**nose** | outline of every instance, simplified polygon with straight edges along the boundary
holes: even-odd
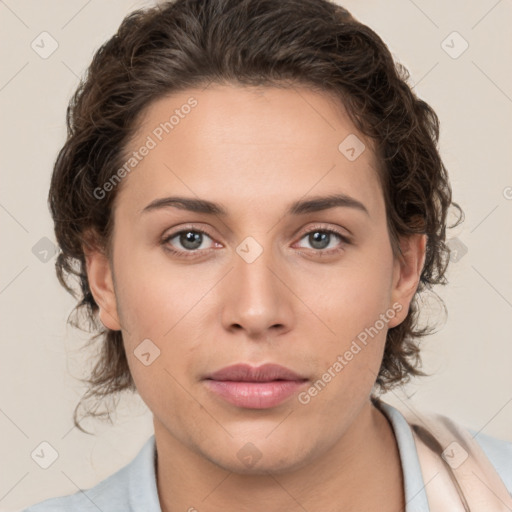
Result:
[[[234,255],[234,267],[225,280],[224,299],[221,316],[223,327],[230,332],[244,331],[248,337],[255,339],[266,339],[270,336],[275,336],[287,332],[293,328],[294,318],[292,299],[293,295],[286,283],[287,279],[283,268],[278,266],[270,250],[263,250],[262,254],[254,261],[249,263],[237,254]]]

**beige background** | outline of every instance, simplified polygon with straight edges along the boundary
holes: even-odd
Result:
[[[2,333],[0,405],[0,511],[14,511],[48,497],[72,493],[91,486],[129,462],[152,432],[151,416],[138,396],[121,401],[116,425],[89,424],[96,436],[87,436],[72,426],[71,412],[84,389],[78,380],[87,366],[87,353],[79,350],[86,336],[66,326],[66,318],[73,306],[73,301],[58,284],[53,269],[54,258],[43,263],[34,253],[45,249],[43,238],[55,241],[46,199],[52,165],[65,136],[65,108],[96,48],[114,33],[125,14],[146,4],[141,1],[8,1],[0,3],[2,68],[0,72],[1,160],[0,220],[1,224],[0,306]],[[454,1],[399,0],[342,2],[356,17],[373,28],[387,42],[394,56],[409,68],[416,92],[434,107],[441,120],[441,152],[451,176],[454,196],[466,212],[466,222],[449,235],[468,249],[449,269],[449,287],[440,291],[450,313],[446,322],[423,346],[425,367],[433,376],[413,382],[404,392],[390,393],[387,398],[392,404],[407,400],[419,409],[439,411],[478,431],[512,441],[512,171],[512,84],[510,24],[512,20],[512,2],[504,0]],[[48,441],[59,454],[55,463],[44,471],[29,456],[42,441]],[[46,30],[58,43],[57,51],[44,60],[31,47],[31,42]],[[456,59],[446,53],[441,43],[455,30],[470,46]],[[453,53],[459,50],[463,41],[452,35],[446,40]]]

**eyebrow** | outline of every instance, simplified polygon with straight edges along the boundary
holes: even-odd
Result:
[[[337,207],[346,207],[361,211],[369,216],[368,210],[363,203],[352,197],[345,194],[333,194],[325,196],[316,196],[306,200],[299,200],[292,203],[288,208],[286,212],[287,215],[298,215],[320,211]],[[143,209],[142,213],[170,207],[174,207],[194,212],[215,215],[225,216],[228,214],[226,209],[219,204],[203,199],[176,196],[155,199]]]

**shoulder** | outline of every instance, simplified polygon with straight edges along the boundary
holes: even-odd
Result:
[[[418,470],[419,462],[414,441],[411,434],[414,426],[419,421],[421,425],[425,419],[434,420],[434,426],[446,425],[444,427],[451,425],[453,433],[459,429],[466,432],[465,437],[469,440],[476,443],[495,470],[508,492],[512,496],[512,442],[499,439],[473,430],[457,423],[451,419],[435,413],[424,413],[404,407],[399,409],[385,402],[378,400],[373,402],[383,411],[390,421],[396,437],[403,464],[407,461],[407,467]]]
[[[84,491],[79,491],[72,495],[50,498],[24,509],[22,512],[68,512],[77,511],[81,512],[98,511],[98,508],[95,504],[95,498],[94,496],[96,488],[95,488]]]
[[[27,508],[21,512],[97,512],[101,510],[112,512],[128,512],[134,510],[144,509],[148,512],[160,512],[158,498],[154,465],[155,449],[155,439],[153,434],[145,443],[136,456],[131,462],[90,489],[80,490],[73,494],[48,499]]]
[[[27,508],[22,512],[90,512],[98,512],[98,509],[103,510],[118,510],[126,504],[126,498],[120,490],[126,488],[127,471],[126,466],[119,471],[100,482],[92,488],[84,490],[80,490],[73,494],[48,499]]]
[[[508,491],[512,496],[512,442],[506,441],[492,437],[482,433],[476,433],[472,430],[468,429],[480,446],[503,481]]]

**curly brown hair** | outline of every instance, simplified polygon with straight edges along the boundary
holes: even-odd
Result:
[[[83,328],[87,323],[93,339],[101,342],[99,357],[87,380],[88,389],[74,410],[74,424],[84,432],[77,419],[79,407],[90,399],[97,399],[84,416],[110,417],[110,411],[98,412],[99,399],[116,397],[119,391],[136,389],[128,365],[121,332],[105,329],[97,319],[98,307],[91,293],[86,272],[84,249],[89,232],[95,233],[95,243],[109,252],[113,219],[112,211],[116,188],[99,200],[95,191],[111,177],[124,161],[123,152],[138,128],[137,121],[150,104],[165,95],[211,83],[287,87],[304,84],[314,90],[330,92],[342,102],[355,126],[373,140],[380,167],[378,173],[385,199],[388,228],[394,255],[400,255],[399,237],[418,233],[427,235],[426,257],[417,291],[404,322],[388,330],[383,359],[376,383],[382,392],[406,381],[413,375],[421,375],[418,339],[431,333],[434,326],[419,327],[417,295],[437,284],[446,284],[445,275],[449,260],[449,247],[445,244],[448,207],[452,205],[461,213],[456,225],[465,217],[461,208],[453,202],[447,172],[438,151],[439,121],[433,109],[416,95],[408,84],[409,73],[405,67],[394,61],[386,45],[374,31],[358,21],[345,8],[327,0],[176,0],[133,12],[124,19],[116,34],[96,52],[87,73],[72,98],[67,111],[68,137],[55,162],[49,195],[49,202],[60,249],[56,265],[59,282],[79,300],[70,323]]]

